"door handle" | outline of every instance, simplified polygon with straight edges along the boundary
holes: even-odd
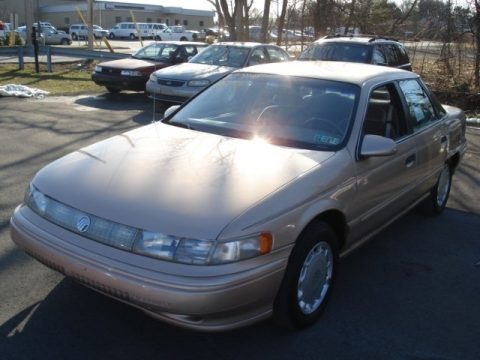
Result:
[[[416,160],[416,154],[411,154],[413,155],[410,155],[406,158],[405,163],[406,167],[409,168],[413,166]]]

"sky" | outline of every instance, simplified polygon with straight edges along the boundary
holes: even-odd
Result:
[[[277,7],[281,9],[282,0],[270,0],[272,1],[271,8],[271,13],[277,13]],[[254,0],[254,4],[253,6],[259,10],[261,12],[263,12],[264,0]],[[208,9],[215,8],[205,0],[189,0],[193,3],[194,2],[203,3],[206,9]],[[453,4],[457,4],[459,6],[466,7],[467,1],[468,0],[452,0]],[[392,0],[396,2],[398,5],[404,2],[404,0]],[[299,3],[302,1],[298,0],[296,1]],[[446,2],[446,0],[442,1]]]

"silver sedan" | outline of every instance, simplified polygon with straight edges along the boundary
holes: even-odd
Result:
[[[194,57],[187,63],[166,69],[162,69],[152,73],[146,85],[146,93],[152,99],[164,102],[177,103],[182,103],[202,90],[209,85],[237,69],[248,66],[276,62],[282,62],[290,60],[289,54],[281,48],[274,45],[268,45],[248,42],[242,43],[220,43],[212,45]]]

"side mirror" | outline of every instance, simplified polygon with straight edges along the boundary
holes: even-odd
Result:
[[[368,134],[364,136],[361,148],[360,155],[363,157],[371,157],[390,156],[395,154],[397,150],[396,144],[392,139],[381,136]]]
[[[166,111],[164,113],[164,118],[167,118],[168,117],[176,111],[180,106],[181,105],[174,105],[166,109]]]

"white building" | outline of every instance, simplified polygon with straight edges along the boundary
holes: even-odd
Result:
[[[94,14],[94,23],[108,29],[117,23],[130,21],[165,23],[169,25],[182,25],[188,29],[197,30],[214,26],[214,9],[206,0],[93,0]],[[68,29],[71,24],[82,22],[78,11],[87,19],[87,0],[36,0],[31,7],[34,14],[34,19],[38,19],[37,14],[39,10],[41,21],[47,21],[56,27],[62,29]],[[6,14],[18,14],[18,25],[24,24],[26,20],[25,12],[28,8],[23,1],[15,0],[4,0],[0,3],[3,7],[0,12]]]

